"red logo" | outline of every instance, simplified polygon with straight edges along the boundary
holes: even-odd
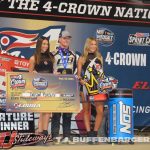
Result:
[[[52,142],[52,138],[51,135],[46,135],[48,136],[41,134],[33,133],[25,134],[21,134],[16,131],[13,131],[12,134],[9,130],[9,132],[6,132],[0,133],[0,149],[3,148],[1,149],[6,149],[11,148],[16,145],[20,145],[24,146],[26,145],[30,145],[40,142],[40,141],[44,143],[43,144],[50,142]]]
[[[10,132],[6,132],[0,133],[0,148],[6,148],[4,149],[11,148],[12,147],[14,142],[17,135],[17,131],[13,131],[12,133]]]
[[[139,81],[135,82],[135,83],[132,88],[136,90],[141,90],[139,89],[146,90],[150,90],[150,86],[149,82],[143,81]]]

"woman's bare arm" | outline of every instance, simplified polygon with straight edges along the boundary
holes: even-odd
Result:
[[[30,56],[29,63],[29,72],[32,73],[30,72],[35,72],[36,73],[35,69],[34,71],[35,63],[35,57],[33,55],[31,58]]]
[[[84,85],[86,83],[83,79],[82,81],[81,73],[83,64],[83,57],[81,55],[78,60],[77,67],[77,75],[79,80],[82,85]]]

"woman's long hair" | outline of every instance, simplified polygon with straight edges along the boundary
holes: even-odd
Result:
[[[93,41],[95,41],[97,44],[96,43],[97,47],[97,48],[95,52],[94,53],[95,57],[97,57],[101,62],[102,65],[103,63],[103,58],[100,52],[99,53],[98,43],[96,39],[92,37],[88,37],[90,38],[87,38],[84,46],[84,51],[82,56],[84,60],[84,64],[85,62],[86,61],[88,57],[88,53],[90,49],[89,48],[89,44]]]
[[[41,52],[42,42],[45,40],[49,41],[48,42],[48,48],[45,53],[46,55],[47,53],[47,55],[52,62],[54,63],[54,58],[50,55],[49,50],[50,48],[49,39],[46,37],[43,36],[41,37],[37,40],[35,54],[34,52],[35,59],[35,63],[38,64],[40,63],[41,59]]]

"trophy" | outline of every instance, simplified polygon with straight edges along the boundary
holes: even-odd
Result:
[[[109,92],[113,90],[114,89],[116,89],[118,84],[118,80],[116,79],[112,76],[105,76],[103,71],[102,69],[98,70],[92,68],[94,67],[89,67],[88,70],[89,74],[84,76],[84,80],[86,81],[85,87],[86,87],[88,93],[88,97],[90,101],[106,101],[108,97]]]

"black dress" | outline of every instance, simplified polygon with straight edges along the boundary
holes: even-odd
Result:
[[[52,53],[51,52],[48,56],[46,53],[41,53],[41,58],[39,59],[41,59],[39,63],[40,64],[35,64],[35,67],[34,67],[37,72],[40,73],[53,73],[53,63],[51,59],[52,56],[53,57]],[[50,54],[51,56],[51,57],[49,56]]]
[[[80,76],[84,77],[85,73],[88,68],[88,67],[91,62],[91,60],[95,59],[95,64],[99,64],[102,68],[102,64],[101,61],[97,58],[96,57],[94,53],[88,53],[87,59],[82,67],[82,75]],[[92,72],[96,79],[98,78],[97,69],[96,70],[95,65],[93,65],[92,69],[93,67],[93,71]],[[80,85],[80,91],[83,92],[83,85]],[[94,85],[93,89],[97,89],[97,85]]]

